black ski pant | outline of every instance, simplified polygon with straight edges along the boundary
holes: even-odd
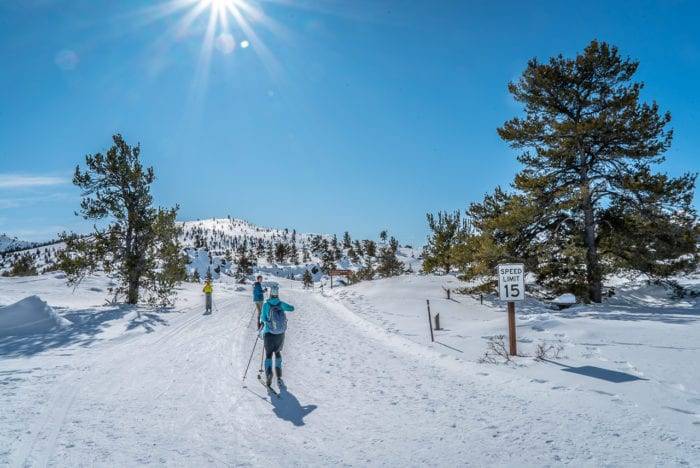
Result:
[[[273,354],[275,359],[274,365],[276,374],[278,378],[282,378],[282,357],[281,352],[283,347],[285,334],[284,333],[280,334],[265,333],[264,337],[265,359],[264,363],[266,376],[271,377],[273,364]]]

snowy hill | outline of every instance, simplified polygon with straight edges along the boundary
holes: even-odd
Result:
[[[221,275],[232,276],[237,271],[239,254],[243,251],[251,262],[251,276],[260,273],[291,279],[300,280],[305,270],[310,270],[315,282],[324,278],[320,268],[323,263],[321,251],[325,249],[334,249],[337,268],[356,271],[362,267],[365,258],[353,259],[348,256],[350,250],[342,246],[342,240],[331,234],[298,233],[295,229],[261,227],[240,219],[232,218],[212,218],[212,219],[177,222],[183,230],[180,240],[189,260],[188,273],[191,279],[195,273],[202,279],[208,274],[217,280]],[[18,258],[25,254],[31,254],[39,273],[52,272],[56,259],[56,254],[65,246],[60,242],[35,244],[23,242],[3,236],[8,253],[2,255],[0,249],[0,273],[7,271]],[[410,271],[419,271],[421,267],[420,249],[403,246],[399,246],[396,256]],[[377,249],[387,244],[377,240]],[[280,245],[284,246],[284,252],[279,252]],[[372,261],[376,262],[376,257],[372,257]],[[337,241],[337,248],[332,247]]]
[[[0,234],[0,253],[25,249],[31,248],[35,244],[31,242],[23,241],[15,237],[10,237],[4,234]]]
[[[287,229],[260,227],[243,220],[232,218],[215,219],[180,222],[183,232],[181,240],[190,259],[189,274],[196,272],[201,279],[209,273],[216,280],[221,274],[232,275],[236,269],[238,252],[245,251],[246,255],[253,262],[252,270],[254,274],[263,273],[300,281],[303,271],[308,270],[312,273],[314,281],[322,279],[321,266],[323,261],[319,244],[326,243],[330,244],[327,248],[337,250],[335,261],[338,268],[357,271],[362,265],[361,261],[354,261],[349,256],[349,249],[342,246],[342,242],[333,235],[325,234],[300,233],[293,229]],[[403,246],[398,249],[397,258],[414,271],[420,268],[419,250]],[[279,246],[284,246],[285,253],[279,254]]]

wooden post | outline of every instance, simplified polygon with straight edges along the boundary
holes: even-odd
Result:
[[[483,293],[481,293],[480,296],[480,304],[483,305]]]
[[[441,330],[440,323],[440,313],[437,313],[435,317],[435,330]]]
[[[427,304],[428,320],[430,329],[431,341],[432,342],[434,342],[434,336],[432,322],[429,300],[426,300]]]
[[[330,278],[330,289],[334,288],[333,287],[333,276],[331,273]]]
[[[515,303],[509,300],[507,307],[508,313],[509,339],[510,355],[517,356],[516,332],[515,315]]]

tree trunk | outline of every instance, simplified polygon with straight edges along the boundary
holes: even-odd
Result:
[[[598,256],[596,241],[596,230],[594,212],[593,206],[589,196],[587,196],[583,206],[584,216],[585,242],[587,249],[586,256],[587,278],[589,298],[592,302],[600,303],[602,300],[602,278]]]
[[[139,295],[139,279],[133,275],[132,274],[128,282],[127,303],[130,304],[135,305],[138,303]]]

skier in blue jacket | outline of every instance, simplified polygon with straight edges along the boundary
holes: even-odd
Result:
[[[259,275],[256,280],[253,286],[253,301],[256,307],[257,311],[257,317],[258,329],[260,329],[260,319],[261,311],[264,301],[264,293],[268,288],[263,288],[262,283],[263,277]]]
[[[283,385],[282,376],[282,351],[287,324],[286,313],[294,311],[294,306],[283,302],[279,298],[279,287],[273,284],[270,288],[270,297],[263,306],[259,322],[262,328],[261,332],[264,341],[265,357],[264,363],[267,387],[271,385],[273,373],[273,353],[275,358],[274,365],[279,387]]]

